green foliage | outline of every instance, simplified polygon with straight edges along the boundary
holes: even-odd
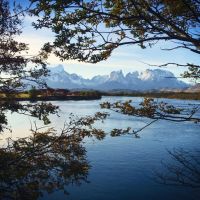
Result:
[[[29,49],[27,44],[20,42],[16,41],[16,36],[21,35],[22,25],[22,18],[24,14],[25,14],[20,5],[13,1],[4,0],[0,0],[0,93],[5,95],[6,100],[3,98],[0,99],[0,105],[1,103],[0,111],[1,115],[0,120],[0,133],[7,126],[6,112],[10,111],[33,116],[38,117],[46,123],[50,122],[49,121],[47,116],[51,113],[55,113],[54,109],[57,108],[51,104],[46,104],[44,103],[37,106],[36,105],[28,104],[23,105],[19,102],[14,101],[17,93],[31,87],[31,86],[36,85],[39,87],[44,87],[46,86],[45,82],[40,78],[48,75],[48,71],[46,65],[46,59],[47,54],[44,52],[39,52],[38,55],[32,56],[28,56],[27,52]],[[32,90],[33,99],[35,95]],[[32,111],[36,108],[35,112]]]
[[[134,105],[136,106],[133,105],[131,100],[129,101],[123,102],[119,101],[114,103],[107,102],[103,102],[101,105],[101,108],[106,109],[112,110],[123,114],[128,115],[139,117],[144,117],[156,120],[166,120],[173,121],[177,122],[190,121],[197,123],[200,122],[200,118],[198,117],[194,117],[195,113],[199,110],[198,106],[192,109],[188,115],[185,115],[185,109],[173,106],[173,105],[166,103],[162,101],[158,102],[151,98],[144,98],[144,99],[141,103]]]
[[[173,1],[167,0],[115,0],[100,0],[66,1],[30,0],[33,5],[29,13],[40,18],[33,24],[36,29],[47,28],[51,30],[55,33],[55,41],[44,44],[43,51],[48,54],[53,53],[62,60],[75,59],[81,61],[95,63],[105,60],[110,57],[113,51],[123,45],[138,45],[143,49],[154,45],[161,41],[161,48],[164,50],[184,49],[192,52],[195,54],[200,54],[199,28],[200,22],[199,16],[200,10],[200,2],[196,0],[177,0]],[[184,73],[183,78],[193,78],[196,80],[200,77],[198,76],[199,65],[191,63],[186,64],[168,63],[166,65],[184,66],[189,67],[188,71]],[[172,41],[170,48],[165,47],[165,41]]]
[[[116,129],[116,128],[111,131],[111,136],[114,137],[124,135],[130,134],[129,133],[131,129],[129,126],[127,129]]]
[[[182,1],[182,0],[171,1],[165,0],[134,0],[117,0],[65,1],[31,0],[34,5],[30,11],[31,14],[39,17],[38,21],[34,24],[35,29],[44,28],[50,28],[55,34],[55,42],[44,44],[44,49],[48,52],[53,52],[62,59],[76,59],[82,61],[95,63],[106,59],[111,55],[112,51],[122,45],[138,45],[142,48],[150,47],[160,41],[178,41],[177,46],[175,42],[172,49],[183,48],[198,54],[200,53],[199,49],[200,45],[199,38],[199,27],[200,21],[199,19],[200,5],[199,1],[193,0]]]
[[[195,114],[199,111],[199,106],[194,107],[189,109],[187,108],[176,107],[170,104],[166,103],[162,101],[157,101],[154,99],[145,97],[143,101],[142,102],[133,104],[131,100],[123,102],[119,101],[115,102],[116,103],[104,102],[100,104],[100,105],[102,109],[107,109],[121,114],[126,115],[137,117],[140,117],[149,119],[147,123],[142,127],[138,129],[134,129],[129,127],[126,129],[116,129],[116,128],[111,131],[111,136],[114,137],[124,135],[132,135],[136,138],[140,138],[140,137],[139,133],[146,128],[160,120],[165,120],[175,122],[183,122],[187,121],[195,123],[200,123],[200,119],[198,115]]]
[[[30,0],[32,7],[27,10],[29,14],[38,17],[37,23],[33,24],[36,29],[43,28],[50,28],[55,35],[55,41],[46,43],[37,56],[24,56],[28,50],[28,45],[14,39],[21,33],[22,23],[21,18],[26,12],[18,5],[9,6],[10,0],[0,0],[0,93],[5,95],[6,99],[0,98],[0,133],[6,128],[7,122],[6,113],[10,111],[35,117],[41,120],[46,124],[50,123],[48,115],[57,113],[57,107],[49,103],[38,103],[34,104],[15,102],[15,94],[26,89],[35,84],[40,87],[46,87],[45,82],[40,78],[49,75],[46,66],[46,60],[52,52],[62,60],[71,59],[95,63],[107,59],[116,48],[123,45],[138,45],[142,48],[150,47],[160,41],[178,41],[178,45],[171,49],[183,48],[198,54],[200,53],[199,28],[199,19],[200,5],[199,1],[193,0],[184,1],[180,0],[171,1],[167,0],[125,0],[93,0],[89,1],[77,0],[73,1],[55,0]],[[52,128],[42,131],[36,128],[29,137],[16,140],[9,139],[6,147],[0,148],[0,199],[31,199],[37,199],[45,192],[52,192],[56,189],[66,193],[64,186],[69,183],[79,183],[86,180],[89,168],[90,167],[86,158],[86,151],[83,145],[83,140],[88,137],[100,140],[105,137],[105,131],[92,127],[97,120],[104,120],[108,114],[104,113],[97,113],[97,115],[80,118],[71,115],[69,122],[59,134]],[[134,106],[131,101],[111,103],[105,102],[100,106],[126,115],[154,119],[150,123],[138,130],[124,129],[114,129],[110,132],[112,137],[128,134],[132,134],[138,137],[138,132],[160,119],[180,122],[185,121],[200,122],[200,119],[194,116],[198,108],[193,109],[188,117],[184,115],[184,110],[162,102],[157,102],[150,98],[146,98],[138,105]],[[184,77],[199,78],[199,65],[186,64],[190,67]],[[33,87],[29,94],[33,100],[37,97],[36,91]],[[87,91],[81,95],[91,95]]]
[[[29,89],[29,98],[32,100],[36,100],[38,93],[35,87],[33,85],[30,91]]]
[[[185,78],[191,78],[197,82],[200,80],[200,67],[197,65],[192,64],[188,64],[188,71],[184,72],[184,74],[182,76]]]
[[[66,187],[69,183],[78,184],[87,181],[87,177],[90,166],[87,160],[86,151],[85,147],[83,145],[83,140],[87,137],[94,138],[100,140],[106,136],[104,130],[92,128],[96,121],[103,120],[107,117],[107,113],[97,113],[93,116],[83,117],[81,118],[71,115],[69,123],[66,123],[64,127],[60,133],[52,128],[46,128],[42,130],[36,127],[31,129],[31,135],[25,138],[21,138],[16,140],[8,139],[8,146],[0,149],[0,199],[19,199],[23,200],[30,199],[36,200],[45,192],[51,193],[56,190],[60,190],[67,194]]]
[[[79,91],[81,92],[77,92],[82,96],[100,96],[101,95],[100,92],[96,91]]]

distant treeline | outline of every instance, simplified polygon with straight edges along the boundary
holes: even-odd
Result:
[[[107,92],[91,90],[72,91],[65,89],[42,89],[38,90],[34,88],[33,88],[28,91],[14,93],[10,93],[0,92],[0,99],[6,99],[11,97],[12,98],[20,101],[21,100],[44,100],[42,101],[49,100],[87,100],[100,99],[102,95],[103,96],[120,96],[139,97],[160,98],[179,99],[196,100],[200,100],[200,92],[175,92],[169,91],[171,92],[159,91],[150,91],[146,92],[132,91],[111,91]]]
[[[164,92],[160,91],[162,92],[101,92],[102,96],[124,96],[139,97],[143,97],[158,98],[162,98],[177,99],[181,99],[196,100],[200,100],[200,92],[194,92],[196,93],[188,92]]]
[[[97,91],[72,91],[65,89],[54,89],[50,88],[46,89],[37,89],[33,87],[29,90],[25,91],[12,93],[13,92],[0,92],[0,99],[4,100],[7,99],[13,99],[19,101],[39,101],[39,100],[43,101],[47,101],[52,100],[50,101],[59,100],[93,100],[100,99],[101,97],[101,93]]]

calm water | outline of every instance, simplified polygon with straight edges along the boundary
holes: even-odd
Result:
[[[141,138],[137,139],[131,136],[124,136],[112,138],[108,136],[102,141],[95,141],[87,140],[85,144],[87,150],[87,154],[91,167],[88,178],[89,183],[82,183],[80,186],[72,185],[65,186],[70,195],[66,196],[59,191],[49,195],[45,195],[42,199],[57,200],[65,199],[74,200],[137,200],[196,200],[200,199],[200,191],[196,189],[178,187],[162,185],[155,183],[153,171],[157,170],[163,172],[164,168],[160,161],[168,163],[173,162],[168,154],[167,150],[173,150],[173,148],[183,148],[186,150],[200,149],[199,145],[200,139],[200,125],[187,122],[185,123],[179,123],[160,121],[147,128],[140,133]],[[52,125],[58,129],[63,127],[63,123],[67,120],[70,113],[78,114],[78,116],[91,115],[98,111],[102,111],[98,104],[103,101],[109,101],[126,100],[131,99],[135,102],[139,102],[142,98],[122,97],[105,97],[101,100],[93,101],[77,101],[53,102],[60,106],[60,117],[52,117]],[[145,125],[148,120],[125,116],[117,113],[111,112],[110,117],[106,120],[104,124],[97,124],[97,127],[100,127],[107,131],[116,128],[125,128],[129,126],[138,129]],[[14,130],[13,134],[9,133],[5,137],[11,136],[20,137],[27,135],[27,130],[30,129],[30,124],[35,120],[23,116],[15,115],[9,115],[9,121]],[[199,101],[166,100],[176,105],[183,106],[190,104],[199,104]]]

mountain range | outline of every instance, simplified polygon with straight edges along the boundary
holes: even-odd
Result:
[[[164,70],[158,69],[153,69],[155,70],[148,69],[143,72],[131,72],[125,75],[123,74],[122,70],[118,71],[113,71],[108,75],[99,75],[92,77],[94,78],[88,79],[84,78],[76,74],[75,73],[71,74],[65,71],[63,65],[57,65],[59,66],[49,68],[50,72],[50,76],[45,79],[49,87],[55,88],[78,89],[88,89],[103,90],[105,91],[118,89],[121,90],[128,90],[143,91],[152,90],[175,89],[184,89],[190,86],[186,83],[177,79],[172,72]]]

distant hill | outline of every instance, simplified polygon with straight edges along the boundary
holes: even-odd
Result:
[[[191,87],[190,87],[184,91],[187,92],[200,92],[200,83],[199,83]]]
[[[146,90],[169,90],[174,89],[178,90],[186,89],[190,86],[186,83],[177,79],[174,74],[168,71],[159,69],[152,70],[148,69],[140,73],[136,71],[129,73],[125,75],[123,74],[122,70],[118,71],[113,71],[108,75],[100,76],[102,75],[95,76],[90,79],[86,79],[76,74],[71,74],[65,71],[62,65],[57,65],[59,66],[53,68],[49,68],[50,72],[50,76],[47,78],[45,78],[47,83],[49,87],[56,88],[79,89],[86,89],[103,90],[105,91],[118,89],[121,90],[148,91]]]

